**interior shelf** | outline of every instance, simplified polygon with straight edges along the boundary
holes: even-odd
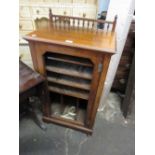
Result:
[[[74,66],[69,66],[65,65],[65,66],[61,64],[62,65],[58,65],[52,66],[47,65],[46,68],[47,71],[51,71],[57,73],[71,76],[76,77],[78,77],[86,79],[92,79],[92,76],[89,69],[86,69],[82,71],[83,68],[80,68],[76,69],[72,67]]]
[[[83,79],[71,77],[59,74],[52,72],[53,73],[49,72],[47,74],[47,79],[50,83],[51,82],[64,85],[68,86],[82,89],[86,90],[90,90],[90,86],[91,82],[90,80]]]
[[[80,65],[89,67],[93,67],[93,65],[90,60],[83,58],[75,57],[67,55],[53,53],[52,54],[48,54],[46,58],[50,60],[54,60],[62,62],[66,62],[72,64]]]
[[[66,95],[75,97],[83,99],[88,100],[89,96],[89,92],[84,90],[74,88],[67,86],[65,86],[53,83],[49,83],[51,84],[48,84],[48,87],[49,91],[50,91]]]
[[[76,77],[91,80],[92,78],[93,65],[89,59],[76,57],[71,56],[67,55],[51,53],[46,53],[44,57],[45,57],[45,66],[46,70],[52,72],[69,76],[74,77]]]

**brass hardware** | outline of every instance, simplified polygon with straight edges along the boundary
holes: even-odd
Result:
[[[64,11],[64,15],[68,14],[66,13],[68,12]]]
[[[101,72],[103,67],[104,66],[100,63],[99,65],[98,63],[98,72]]]
[[[35,12],[38,14],[41,12],[38,10]]]
[[[20,23],[19,25],[19,29],[22,29],[22,25]]]
[[[83,13],[83,18],[87,17],[86,16],[86,13]]]

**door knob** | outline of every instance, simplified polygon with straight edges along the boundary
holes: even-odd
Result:
[[[41,12],[38,10],[35,12],[38,14]]]

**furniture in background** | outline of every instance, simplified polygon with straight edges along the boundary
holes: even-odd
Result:
[[[20,0],[19,3],[19,36],[20,34],[19,43],[19,47],[20,55],[22,55],[22,61],[28,65],[29,67],[33,68],[32,60],[30,54],[30,52],[28,46],[28,42],[21,38],[25,35],[33,31],[38,28],[35,21],[36,19],[41,18],[45,19],[44,23],[45,21],[46,23],[46,18],[48,18],[48,15],[49,7],[52,8],[53,13],[55,14],[72,16],[83,17],[84,13],[85,14],[87,18],[94,18],[94,20],[97,16],[98,5],[100,5],[96,3],[100,3],[96,0],[25,0]]]
[[[50,9],[49,14],[49,19],[47,27],[42,27],[35,31],[30,33],[24,37],[29,43],[30,48],[34,67],[35,70],[46,77],[47,84],[47,88],[49,92],[49,102],[44,104],[43,120],[47,122],[54,123],[65,126],[85,132],[91,134],[92,132],[96,114],[100,99],[111,56],[115,53],[116,49],[116,38],[115,29],[117,17],[112,21],[94,20],[94,19],[74,17],[68,16],[54,15]],[[98,29],[97,26],[100,23],[105,24],[104,30],[102,29]]]
[[[106,20],[107,12],[108,11],[102,11],[99,15],[98,13],[99,18],[97,19],[102,20],[104,20],[102,21]],[[98,26],[99,29],[103,29],[104,28],[104,24],[100,23]]]
[[[43,129],[45,129],[45,128],[44,124],[40,121],[36,113],[36,105],[32,104],[30,104],[29,99],[29,98],[33,96],[37,96],[41,99],[42,103],[46,104],[46,93],[47,95],[45,84],[45,78],[36,72],[35,72],[21,61],[19,61],[19,98],[20,104],[19,102],[20,115],[21,117],[23,112],[30,112],[33,116],[35,122]]]
[[[48,18],[44,17],[40,17],[42,18],[36,18],[35,20],[35,24],[36,30],[43,28],[48,28]]]
[[[120,93],[125,94],[126,88],[127,87],[128,79],[132,63],[134,57],[135,49],[135,21],[133,20],[130,27],[128,35],[124,48],[119,64],[115,77],[112,87],[112,90],[122,92]]]
[[[121,107],[124,117],[126,118],[129,114],[134,113],[135,101],[135,55],[135,20],[133,19],[131,23],[131,24],[128,35],[125,45],[120,61],[116,74],[115,78],[113,83],[112,90],[119,92],[124,95],[121,95],[122,99]],[[134,114],[133,115],[134,117]]]
[[[28,44],[20,44],[19,49],[19,54],[20,60],[26,64],[28,66],[33,69],[32,59],[31,56]]]
[[[133,113],[133,117],[134,116],[135,108],[135,55],[132,61],[131,68],[130,66],[130,71],[128,79],[127,88],[126,86],[125,96],[122,103],[121,107],[123,112],[124,117],[126,118],[129,114]]]

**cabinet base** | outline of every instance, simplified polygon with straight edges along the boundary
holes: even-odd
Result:
[[[43,116],[43,121],[48,123],[52,123],[60,125],[74,129],[80,131],[85,132],[87,134],[92,135],[93,130],[85,127],[84,126],[80,126],[76,124],[71,124],[71,123],[60,119],[49,117]]]

